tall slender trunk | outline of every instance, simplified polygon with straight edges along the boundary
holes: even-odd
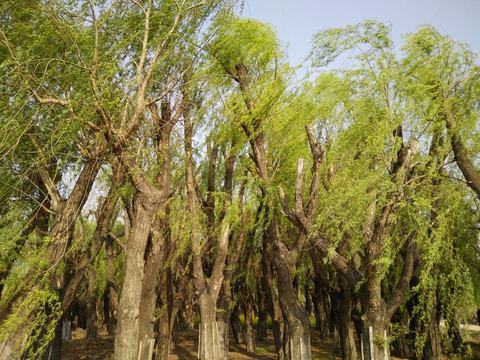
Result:
[[[97,299],[95,295],[96,272],[91,268],[88,274],[88,288],[86,296],[87,310],[86,339],[95,339],[98,334],[98,328],[97,303]]]
[[[342,359],[347,360],[355,360],[358,358],[354,336],[354,327],[351,316],[352,312],[352,295],[350,286],[344,279],[340,279],[339,283],[340,285],[340,292],[338,308],[339,331],[340,335],[340,340],[342,355]]]
[[[253,299],[252,294],[247,290],[243,299],[243,305],[245,321],[245,337],[246,351],[249,353],[255,353],[256,346],[255,341],[255,337],[253,325]]]
[[[261,280],[261,275],[259,274],[256,278],[256,283],[258,303],[258,312],[257,335],[257,340],[262,341],[267,338],[267,317],[268,313],[266,305],[266,297],[265,292],[262,287]]]
[[[236,344],[244,344],[245,341],[243,331],[239,317],[241,314],[241,312],[238,304],[236,304],[231,314],[230,322],[232,330],[233,335],[236,342]]]
[[[262,274],[261,285],[266,296],[267,308],[270,314],[272,321],[273,333],[277,355],[280,360],[284,358],[283,346],[284,330],[284,322],[278,298],[273,286],[272,273],[268,249],[268,244],[265,240],[266,236],[264,236],[264,241],[262,255],[262,266],[263,272]]]

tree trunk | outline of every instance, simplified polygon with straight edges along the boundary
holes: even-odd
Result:
[[[160,266],[164,260],[165,254],[165,243],[162,235],[156,234],[156,231],[152,231],[147,247],[147,251],[144,272],[144,276],[142,282],[141,298],[140,309],[142,310],[139,315],[139,341],[150,340],[154,341],[155,337],[154,325],[155,327],[155,315],[158,295],[157,288],[159,277]],[[167,314],[167,328],[169,328],[168,317],[169,310],[168,306],[164,309],[161,310]],[[166,285],[163,281],[162,288]],[[163,304],[168,304],[168,300],[167,301]],[[159,290],[164,292],[164,289]]]
[[[405,334],[402,330],[395,338],[393,344],[393,350],[392,352],[394,356],[401,358],[412,358],[410,349],[406,340]]]
[[[441,353],[442,355],[441,347],[439,325],[439,321],[437,308],[435,303],[435,306],[433,306],[430,320],[428,328],[428,333],[426,342],[423,348],[423,354],[425,360],[434,360],[441,359]]]
[[[387,338],[388,322],[385,318],[385,305],[381,299],[375,303],[374,303],[362,317],[362,323],[361,346],[363,354],[363,358],[366,360],[389,360],[390,358],[389,346]]]
[[[258,313],[257,334],[257,340],[262,341],[267,338],[267,318],[268,312],[266,306],[266,296],[261,283],[261,275],[257,276],[256,280],[257,286],[256,284],[257,289],[258,303]]]
[[[275,245],[274,248],[274,257],[273,259],[277,273],[280,306],[284,317],[286,321],[286,331],[284,335],[284,348],[285,358],[291,360],[300,359],[307,360],[311,359],[311,351],[309,327],[309,318],[308,314],[298,300],[293,285],[293,280],[291,276],[292,272],[292,268],[288,266],[284,259],[288,258],[289,253],[285,248]]]
[[[105,322],[107,330],[109,336],[115,336],[116,319],[116,315],[118,307],[118,302],[117,293],[112,285],[108,282],[106,291],[104,295],[104,312]]]
[[[192,282],[189,282],[185,290],[185,298],[183,302],[183,306],[179,309],[176,321],[177,325],[180,330],[193,330],[195,326],[194,321],[194,313],[193,309],[194,305],[193,290],[193,286]]]
[[[230,283],[224,281],[222,285],[217,303],[217,307],[219,310],[216,317],[219,334],[220,348],[226,358],[228,354],[229,343],[230,325],[231,310],[230,308],[231,302],[231,294]]]
[[[245,320],[245,335],[246,351],[249,353],[255,353],[256,346],[255,343],[255,338],[253,324],[253,299],[251,294],[248,290],[244,289],[245,293],[243,304]]]
[[[96,274],[93,268],[88,273],[88,288],[86,296],[87,309],[86,316],[87,314],[86,325],[86,339],[95,339],[98,334],[97,309],[97,300],[95,294],[95,290]]]
[[[219,331],[216,319],[216,311],[217,313],[216,302],[206,293],[204,293],[198,297],[198,303],[200,310],[200,317],[201,319],[199,327],[199,347],[198,356],[200,360],[225,360],[224,350],[220,346]]]
[[[159,326],[157,340],[157,348],[155,360],[168,360],[169,352],[170,348],[171,334],[169,323],[169,316],[167,307],[163,306],[161,310],[159,321]]]
[[[125,273],[119,305],[117,329],[116,330],[114,360],[129,360],[134,359],[138,356],[139,340],[139,324],[140,306],[142,294],[142,280],[144,276],[144,256],[149,235],[151,231],[151,225],[158,209],[157,193],[154,191],[141,192],[137,190],[137,192],[134,197],[134,215],[130,237],[127,241],[125,256]]]
[[[230,322],[233,334],[236,344],[242,344],[245,342],[242,328],[239,316],[241,313],[238,305],[235,305],[231,315]]]
[[[63,317],[62,316],[62,320],[58,322],[55,332],[54,338],[53,340],[48,347],[48,350],[43,354],[42,359],[45,360],[61,360],[62,342]]]
[[[57,272],[58,265],[62,263],[65,253],[70,250],[75,223],[87,199],[99,170],[101,162],[97,157],[86,160],[78,178],[67,200],[61,200],[57,191],[56,196],[60,201],[54,208],[55,213],[49,235],[51,240],[46,248],[44,260],[48,267],[50,278],[50,287],[42,280],[45,275],[43,271],[39,271],[36,267],[31,269],[24,279],[26,286],[22,293],[3,302],[0,311],[0,324],[2,325],[8,316],[12,316],[16,310],[21,308],[25,301],[29,302],[29,307],[36,306],[27,314],[18,314],[21,323],[0,345],[0,359],[15,359],[30,351],[34,353],[46,351],[48,347],[43,347],[52,339],[47,337],[51,334],[51,330],[55,331],[62,314],[70,304],[63,304],[59,313],[51,314],[50,308],[43,303],[40,298],[36,298],[37,291],[51,295],[51,300],[59,301],[57,296],[65,284],[65,273],[61,271]],[[43,317],[49,320],[40,324],[37,320]],[[25,348],[17,344],[28,344]]]
[[[269,310],[272,323],[275,345],[278,358],[283,360],[284,356],[283,347],[284,327],[284,323],[278,299],[275,291],[273,287],[273,283],[271,271],[271,268],[268,251],[267,252],[268,246],[264,240],[262,255],[262,267],[263,271],[262,280],[262,287],[266,296],[267,309]]]
[[[340,279],[339,283],[340,285],[340,289],[338,305],[338,312],[339,330],[342,358],[346,360],[357,360],[357,352],[354,337],[354,328],[351,315],[352,311],[352,297],[350,288],[345,280]]]
[[[114,249],[114,239],[110,236],[109,236],[106,243],[107,265],[107,288],[104,297],[104,302],[105,322],[109,336],[113,336],[115,335],[118,307],[118,295],[117,291],[118,287],[117,279],[115,277],[115,266],[114,262],[116,257],[119,255],[119,250]],[[128,238],[128,232],[126,229],[125,233],[125,237]],[[128,228],[128,223],[125,227]]]

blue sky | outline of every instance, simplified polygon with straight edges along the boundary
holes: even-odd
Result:
[[[244,9],[243,16],[260,20],[271,24],[276,31],[282,43],[288,44],[288,55],[292,65],[298,65],[307,55],[311,48],[312,35],[318,31],[333,27],[342,27],[360,22],[366,19],[373,19],[392,25],[392,37],[398,49],[402,43],[401,34],[416,31],[419,25],[426,24],[432,25],[443,35],[448,35],[456,41],[467,43],[475,53],[480,54],[480,0],[310,0],[247,0]]]

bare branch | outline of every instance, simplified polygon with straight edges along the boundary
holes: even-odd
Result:
[[[68,102],[63,101],[63,100],[51,98],[42,98],[32,90],[32,94],[35,99],[35,100],[41,104],[54,104],[63,106],[67,106],[68,104]]]
[[[108,235],[112,237],[122,248],[124,252],[125,254],[126,252],[126,246],[123,241],[120,240],[113,232],[109,232]]]
[[[57,188],[48,173],[45,167],[37,165],[37,170],[51,198],[54,211],[59,211],[62,200]],[[31,134],[27,133],[26,134],[29,139],[38,152],[41,158],[45,161],[45,156],[41,148],[35,139]]]

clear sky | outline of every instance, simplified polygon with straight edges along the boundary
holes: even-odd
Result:
[[[271,24],[276,31],[282,43],[288,44],[288,55],[292,65],[298,65],[307,55],[311,48],[312,35],[320,30],[335,27],[341,27],[358,23],[366,19],[372,19],[392,25],[392,37],[398,49],[402,44],[402,34],[416,31],[419,25],[426,24],[432,25],[443,35],[448,35],[456,41],[467,43],[475,53],[480,54],[480,0],[246,0],[243,16],[260,20]]]

